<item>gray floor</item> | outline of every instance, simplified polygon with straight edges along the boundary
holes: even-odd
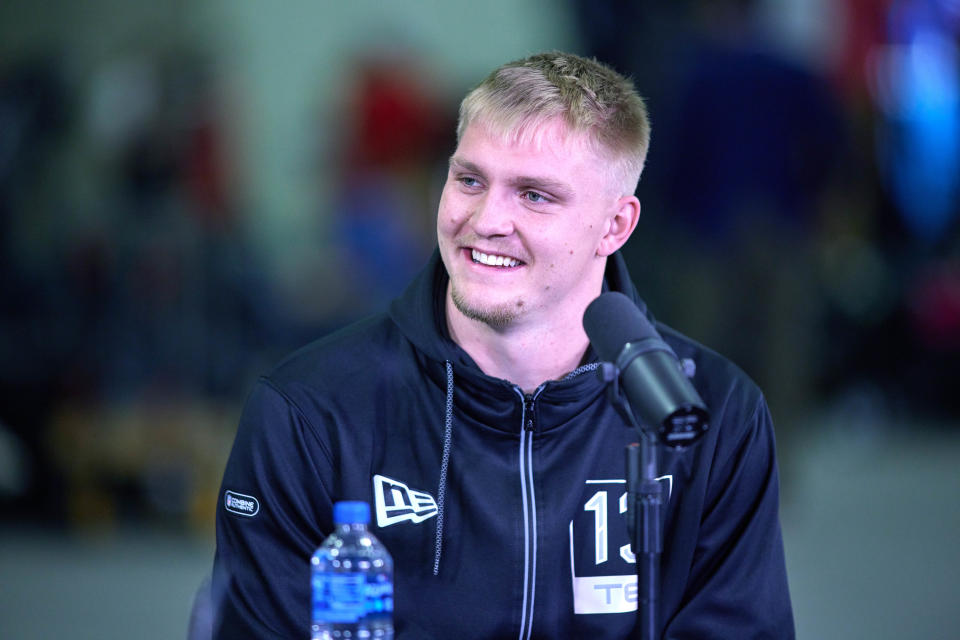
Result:
[[[875,431],[860,429],[823,428],[823,435],[796,456],[785,479],[783,521],[798,635],[803,640],[924,638],[930,640],[960,637],[955,628],[960,607],[960,545],[956,544],[960,526],[960,428],[934,435],[922,430]],[[167,639],[184,637],[193,593],[209,568],[212,548],[205,542],[139,530],[92,538],[63,538],[45,532],[0,531],[0,638],[5,640],[62,638],[101,640],[114,638]]]
[[[921,429],[906,427],[883,432],[857,431],[856,437],[840,436],[839,430],[827,434],[803,454],[782,510],[789,575],[799,638],[810,640],[922,638],[926,640],[960,639],[960,543],[960,424],[950,432],[933,435]]]
[[[212,546],[195,540],[143,531],[132,531],[95,537],[69,538],[41,532],[0,532],[0,638],[5,640],[70,638],[74,640],[99,640],[135,638],[140,640],[185,638],[192,598],[212,561]]]

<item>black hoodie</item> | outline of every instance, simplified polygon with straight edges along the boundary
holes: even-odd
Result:
[[[216,638],[306,638],[309,633],[309,556],[333,529],[332,503],[349,498],[368,501],[375,515],[371,528],[389,550],[395,562],[395,627],[398,639],[413,638],[628,638],[636,622],[636,571],[625,523],[624,447],[637,437],[610,405],[591,363],[526,395],[512,383],[485,375],[447,335],[443,308],[447,276],[437,253],[388,313],[364,320],[301,349],[260,379],[248,399],[221,486],[213,583]],[[657,325],[667,344],[696,367],[692,382],[711,410],[711,429],[686,452],[662,452],[659,465],[666,502],[660,615],[667,638],[792,638],[794,634],[778,516],[778,484],[772,424],[761,392],[740,370],[726,360],[663,325]],[[604,288],[628,294],[644,310],[618,253],[608,261]]]

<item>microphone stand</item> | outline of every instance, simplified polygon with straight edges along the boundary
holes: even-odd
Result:
[[[633,443],[627,446],[628,528],[635,555],[638,578],[639,639],[654,640],[659,638],[660,561],[662,550],[662,528],[661,524],[662,488],[657,478],[657,443],[651,435],[641,430],[639,444]]]
[[[659,614],[660,586],[660,560],[663,546],[661,513],[663,501],[661,483],[657,480],[658,442],[655,431],[643,428],[636,419],[619,387],[619,370],[614,364],[603,362],[598,370],[601,380],[607,384],[607,391],[610,401],[627,424],[634,427],[639,437],[639,442],[626,445],[626,461],[628,497],[627,526],[635,556],[638,581],[638,610],[639,626],[635,628],[636,636],[642,640],[656,640],[660,639]]]

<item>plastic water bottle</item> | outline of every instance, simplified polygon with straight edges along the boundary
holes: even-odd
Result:
[[[335,530],[316,551],[311,559],[312,609],[311,640],[353,640],[358,639],[393,640],[392,612],[393,608],[393,563],[388,551],[367,528],[370,521],[370,509],[368,503],[357,501],[345,501],[334,504]]]

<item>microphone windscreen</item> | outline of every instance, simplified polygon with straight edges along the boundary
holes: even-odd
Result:
[[[587,306],[583,320],[583,325],[589,339],[601,360],[615,362],[626,343],[639,341],[646,338],[660,338],[655,329],[633,301],[624,294],[617,292],[608,292],[602,294]]]

